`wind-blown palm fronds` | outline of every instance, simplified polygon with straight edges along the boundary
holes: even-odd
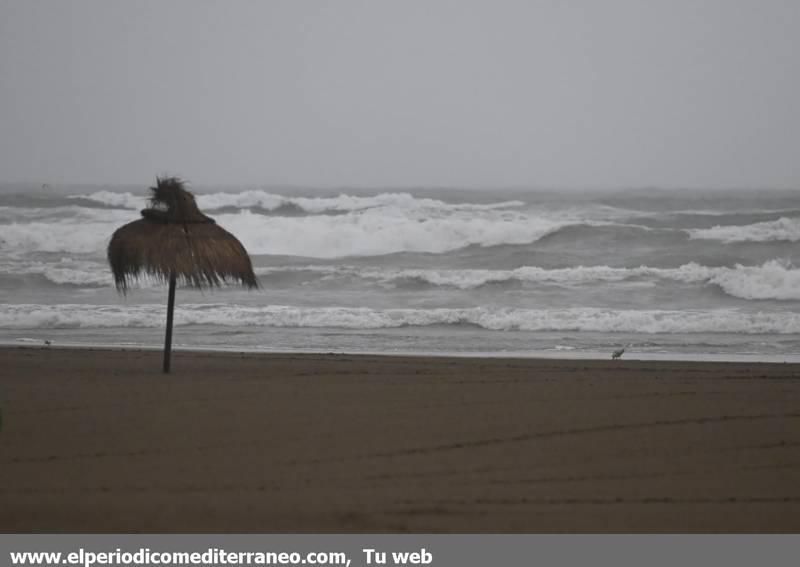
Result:
[[[198,209],[193,195],[185,189],[182,182],[175,178],[159,178],[155,187],[151,187],[150,207],[141,211],[142,218],[120,227],[113,235],[108,247],[108,256],[117,289],[125,294],[135,279],[143,276],[166,282],[174,275],[180,284],[197,288],[218,286],[228,282],[239,282],[249,288],[259,287],[249,256],[239,241]]]

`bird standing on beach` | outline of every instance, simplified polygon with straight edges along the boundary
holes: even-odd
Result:
[[[621,358],[624,353],[627,347],[623,347],[623,348],[615,350],[612,354],[611,356],[612,360],[615,360]]]

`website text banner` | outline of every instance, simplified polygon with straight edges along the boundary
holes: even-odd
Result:
[[[800,552],[800,535],[727,535],[705,536],[655,535],[638,536],[558,535],[429,535],[0,535],[0,566],[194,566],[214,567],[241,566],[309,566],[379,567],[418,566],[450,567],[531,566],[662,566],[688,565],[761,566],[796,565]]]

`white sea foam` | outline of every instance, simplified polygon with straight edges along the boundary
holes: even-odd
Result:
[[[708,283],[717,285],[729,295],[745,299],[759,299],[800,300],[800,269],[796,269],[786,264],[772,260],[761,266],[746,267],[738,265],[734,268],[714,268],[709,278]]]
[[[694,239],[717,240],[727,243],[744,242],[760,242],[783,241],[796,242],[800,241],[800,218],[782,217],[774,221],[761,222],[748,225],[717,226],[706,229],[687,229],[686,232]]]
[[[592,308],[553,309],[471,308],[403,309],[377,309],[344,307],[243,306],[224,304],[187,304],[176,308],[175,325],[206,325],[244,327],[290,327],[362,329],[366,330],[415,326],[448,325],[470,325],[493,331],[578,331],[642,333],[652,334],[668,333],[800,334],[800,314],[785,312],[759,312],[749,313],[732,310],[702,310],[680,311],[658,310],[616,310]],[[159,327],[163,325],[163,305],[146,305],[126,306],[69,304],[49,305],[18,304],[5,306],[0,312],[0,327],[11,329],[66,328]]]
[[[547,234],[580,221],[559,215],[551,217],[507,209],[445,210],[419,209],[415,211],[391,207],[353,211],[334,216],[322,215],[291,217],[268,217],[245,210],[214,216],[220,225],[234,232],[251,254],[290,255],[323,258],[382,255],[400,252],[418,252],[441,253],[472,245],[490,246],[502,244],[521,244],[533,242]],[[85,209],[75,218],[53,220],[49,222],[23,222],[4,225],[0,241],[0,251],[21,255],[30,252],[103,253],[112,233],[122,224],[138,218],[136,212],[123,210]]]
[[[397,212],[369,210],[337,216],[282,217],[269,218],[246,211],[233,215],[219,215],[218,220],[224,226],[235,227],[236,234],[251,254],[289,255],[322,258],[333,258],[351,256],[370,256],[404,252],[442,253],[472,245],[490,246],[504,244],[521,244],[534,242],[543,236],[570,224],[570,222],[533,217],[521,213],[490,211],[477,214],[452,213],[439,218],[407,215]]]

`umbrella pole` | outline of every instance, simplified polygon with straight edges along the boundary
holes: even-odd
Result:
[[[167,312],[167,317],[165,343],[163,365],[163,373],[170,373],[170,364],[173,322],[174,302],[175,297],[176,277],[174,273],[170,275],[169,286]]]

